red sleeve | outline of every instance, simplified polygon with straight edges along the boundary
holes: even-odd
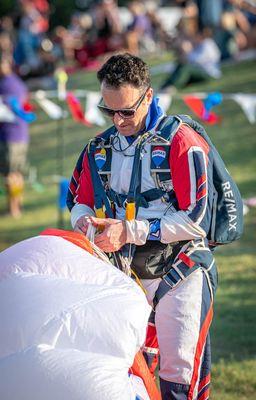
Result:
[[[181,127],[174,137],[171,145],[170,158],[169,159],[172,177],[174,191],[179,205],[179,210],[187,211],[193,202],[198,199],[200,194],[198,190],[203,187],[202,184],[206,178],[206,172],[208,161],[209,146],[201,136],[188,126],[182,125]],[[200,157],[205,160],[205,163],[200,161]],[[194,157],[196,152],[199,156]]]
[[[88,206],[93,210],[94,208],[94,193],[92,180],[89,165],[88,156],[85,152],[83,160],[82,169],[79,177],[78,184],[76,191],[75,202],[80,204],[84,204]]]

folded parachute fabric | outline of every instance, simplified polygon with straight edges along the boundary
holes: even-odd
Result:
[[[4,400],[25,400],[29,399],[46,400],[135,400],[136,396],[144,400],[154,399],[142,393],[144,389],[139,393],[128,373],[137,352],[143,344],[145,339],[147,322],[150,310],[144,294],[135,282],[113,266],[98,259],[87,251],[76,235],[76,239],[70,241],[69,234],[64,234],[64,238],[46,231],[44,235],[31,238],[16,244],[0,253],[0,311],[1,319],[0,342],[0,398]]]

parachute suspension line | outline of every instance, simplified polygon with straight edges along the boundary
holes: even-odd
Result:
[[[131,276],[134,277],[135,282],[138,284],[146,296],[147,292],[146,290],[143,286],[140,279],[139,278],[133,269],[131,267],[130,271],[131,269]]]
[[[96,244],[91,242],[92,248],[93,248],[94,256],[95,254],[98,258],[107,263],[113,265],[107,256],[99,247],[95,245]]]
[[[98,258],[107,263],[112,265],[112,264],[107,256],[94,242],[95,235],[96,231],[96,228],[90,223],[89,222],[87,231],[86,236],[90,242],[91,246],[93,250],[94,255]]]

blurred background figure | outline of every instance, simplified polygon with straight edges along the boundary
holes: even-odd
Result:
[[[148,0],[143,1],[139,0],[64,0],[60,2],[50,2],[46,0],[17,0],[9,8],[9,14],[0,16],[0,31],[6,33],[2,47],[4,52],[14,57],[14,69],[20,77],[28,81],[28,86],[34,89],[36,85],[42,84],[42,88],[51,88],[52,81],[50,79],[61,64],[70,74],[80,68],[97,69],[105,56],[121,50],[142,56],[162,55],[164,51],[178,58],[180,64],[180,57],[184,66],[186,58],[181,43],[187,40],[191,41],[193,49],[197,40],[195,36],[200,31],[211,30],[211,38],[218,46],[221,56],[221,60],[232,59],[237,60],[244,51],[255,49],[256,41],[256,6],[249,0],[163,0],[156,1]],[[32,83],[32,77],[36,83]]]
[[[12,217],[17,218],[21,217],[23,196],[24,178],[24,173],[26,165],[29,138],[28,125],[23,119],[17,116],[14,122],[0,122],[0,173],[4,178],[7,196],[8,209]],[[12,60],[6,57],[4,52],[0,49],[0,96],[2,97],[2,101],[8,103],[8,100],[14,96],[21,104],[25,102],[28,94],[26,86],[23,82],[12,70]],[[0,34],[0,43],[2,43],[1,39],[3,34]]]
[[[256,47],[256,3],[252,1],[238,0],[229,0],[229,3],[233,6],[235,19],[235,31],[236,43],[239,50],[254,48]]]
[[[147,14],[146,9],[144,5],[141,1],[132,1],[128,4],[128,8],[132,15],[132,21],[129,25],[126,32],[125,31],[125,36],[127,51],[131,53],[136,55],[142,52],[153,52],[155,49],[155,44],[153,36],[153,30],[152,21]]]
[[[41,44],[49,27],[49,6],[47,0],[38,0],[34,1],[30,0],[20,0],[19,3],[21,15],[18,25],[17,40],[14,52],[14,58],[20,75],[26,76],[29,75],[36,75],[40,74],[44,64],[39,52]]]
[[[111,51],[119,50],[121,44],[122,46],[121,37],[122,27],[120,21],[119,9],[115,0],[98,0],[95,5],[92,9],[92,14],[94,33],[94,42],[100,54]]]
[[[183,39],[176,50],[179,58],[176,68],[163,84],[160,89],[163,90],[174,87],[177,89],[181,89],[194,82],[207,81],[212,78],[217,79],[221,77],[220,62],[221,54],[219,49],[211,36],[211,31],[205,28],[201,31],[198,31],[192,39]]]

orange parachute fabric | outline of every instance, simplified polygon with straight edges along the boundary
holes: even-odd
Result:
[[[150,398],[150,400],[161,400],[161,396],[156,384],[149,370],[145,360],[141,351],[139,351],[136,355],[132,366],[130,369],[130,373],[134,374],[142,379],[147,391]]]
[[[93,249],[89,241],[86,236],[80,233],[71,231],[64,230],[53,228],[48,228],[43,231],[39,234],[42,235],[57,236],[61,237],[74,244],[82,248],[87,251],[91,254],[93,254]]]

